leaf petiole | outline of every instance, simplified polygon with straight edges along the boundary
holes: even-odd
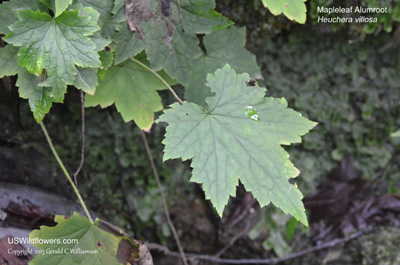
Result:
[[[51,139],[42,121],[40,124],[42,130],[45,135],[47,141],[54,156],[65,175],[73,188],[84,211],[87,216],[88,220],[92,223],[94,223],[92,218],[76,186],[65,167],[63,163],[58,155],[57,151],[55,149]]]
[[[134,58],[130,57],[131,60],[141,66],[155,75],[166,87],[170,90],[173,95],[182,106],[183,102],[172,88],[159,74],[146,65]]]

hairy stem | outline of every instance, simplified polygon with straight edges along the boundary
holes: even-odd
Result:
[[[180,104],[183,104],[183,102],[179,97],[168,83],[156,72],[146,65],[134,58],[130,58],[132,61],[138,64],[155,75],[171,92],[176,99]]]
[[[181,258],[184,264],[184,265],[188,265],[188,261],[187,260],[181,244],[179,238],[178,234],[170,218],[170,216],[166,200],[161,183],[159,177],[158,172],[153,159],[150,148],[148,144],[146,136],[144,131],[142,129],[141,132],[142,136],[145,146],[153,171],[162,199],[164,210],[167,220],[168,223],[173,234],[178,247]]]
[[[75,184],[58,155],[57,151],[55,149],[51,139],[43,123],[41,121],[40,125],[52,152],[59,165],[64,173],[78,198],[79,201],[82,207],[90,222],[93,223],[93,220],[78,190]]]

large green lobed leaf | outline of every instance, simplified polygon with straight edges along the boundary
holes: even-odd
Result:
[[[234,196],[239,179],[248,191],[251,191],[262,207],[271,202],[285,212],[289,213],[306,225],[307,221],[302,200],[302,195],[297,186],[289,183],[289,179],[297,176],[299,172],[290,161],[287,152],[280,146],[302,141],[300,136],[305,134],[316,125],[288,107],[284,99],[265,98],[265,88],[247,85],[250,78],[248,74],[238,74],[228,65],[227,65],[207,77],[207,84],[216,95],[206,99],[207,108],[185,101],[183,105],[175,103],[161,115],[157,122],[164,122],[168,123],[167,131],[163,142],[165,146],[164,160],[178,158],[183,160],[192,159],[191,165],[193,169],[191,181],[202,184],[206,196],[214,205],[217,211],[221,216],[230,196]]]
[[[100,67],[101,63],[98,55],[96,51],[96,44],[89,39],[89,36],[100,29],[96,22],[92,21],[92,17],[86,17],[80,16],[78,10],[64,12],[56,18],[52,18],[49,14],[38,11],[26,10],[22,10],[18,12],[19,21],[10,26],[12,32],[4,38],[7,42],[17,46],[21,46],[18,55],[18,62],[20,66],[25,66],[28,71],[39,76],[45,68],[46,70],[47,79],[38,85],[52,87],[51,95],[54,100],[58,102],[62,102],[66,91],[67,84],[73,84],[77,70],[75,65],[83,67]],[[92,13],[97,12],[92,9]]]
[[[185,32],[182,31],[177,1],[172,0],[168,16],[163,15],[160,11],[160,1],[156,0],[148,0],[147,5],[154,14],[148,21],[142,21],[141,24],[145,38],[144,42],[146,53],[151,64],[152,69],[157,70],[163,69],[172,77],[176,79],[183,85],[187,85],[189,77],[194,66],[194,59],[198,58],[202,53],[200,48],[198,39],[195,34],[207,34],[217,30],[224,29],[234,23],[215,11],[215,0],[180,0],[182,14],[182,18]]]
[[[43,252],[35,257],[29,264],[34,265],[64,265],[77,264],[85,265],[89,264],[98,265],[113,265],[122,264],[121,260],[126,260],[128,257],[123,257],[122,250],[119,250],[122,240],[126,240],[130,241],[124,234],[118,235],[104,231],[100,227],[98,218],[93,224],[88,220],[76,212],[70,217],[56,215],[55,220],[58,226],[52,227],[41,226],[40,230],[35,230],[30,233],[30,238],[36,247]],[[139,246],[136,246],[137,252],[129,255],[139,256]]]

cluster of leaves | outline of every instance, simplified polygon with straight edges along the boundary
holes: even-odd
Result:
[[[34,118],[39,122],[50,109],[52,102],[62,102],[68,85],[73,85],[91,95],[97,90],[96,94],[87,98],[87,106],[100,105],[104,108],[114,103],[126,122],[133,120],[142,129],[149,129],[154,119],[154,112],[162,110],[161,100],[156,91],[165,88],[164,84],[142,66],[128,60],[145,50],[153,70],[163,69],[187,89],[188,98],[202,102],[207,94],[207,87],[195,87],[195,84],[204,84],[207,72],[212,72],[228,63],[236,67],[239,72],[248,72],[254,77],[259,71],[254,57],[243,49],[245,38],[244,29],[233,28],[204,37],[204,51],[201,50],[196,34],[205,34],[231,26],[232,22],[213,11],[214,3],[207,1],[182,1],[182,15],[185,22],[185,34],[177,29],[174,24],[179,18],[177,4],[172,4],[169,17],[163,15],[159,9],[159,1],[142,1],[142,13],[151,12],[151,17],[137,25],[143,32],[129,30],[125,15],[124,1],[76,1],[71,5],[58,5],[51,1],[36,1],[28,3],[13,1],[4,3],[0,11],[3,18],[1,32],[8,35],[2,39],[11,45],[0,51],[5,64],[0,76],[18,74],[17,86],[20,87],[20,96],[29,99]],[[213,46],[217,36],[222,45],[218,47]],[[171,85],[177,83],[162,75]],[[49,8],[54,11],[54,19],[49,12]],[[231,44],[228,49],[223,46],[229,42]],[[135,91],[128,90],[131,85]],[[148,65],[143,56],[140,57]]]
[[[105,107],[115,104],[125,122],[133,120],[141,130],[150,130],[154,121],[154,113],[164,109],[157,91],[178,83],[185,87],[185,100],[181,105],[174,103],[158,120],[168,123],[165,139],[164,160],[173,158],[192,159],[192,181],[202,184],[207,198],[213,202],[219,215],[223,213],[230,196],[234,196],[239,180],[254,196],[262,206],[272,203],[307,225],[307,220],[298,187],[289,183],[289,179],[297,176],[299,172],[289,160],[289,156],[281,146],[302,141],[300,137],[316,125],[289,108],[285,99],[265,98],[265,88],[261,88],[251,79],[259,76],[260,70],[253,55],[244,49],[246,30],[233,27],[227,28],[234,23],[214,11],[215,1],[195,0],[181,0],[179,9],[177,1],[172,0],[170,8],[163,7],[158,0],[123,1],[38,0],[32,1],[11,0],[0,5],[1,33],[7,35],[2,39],[9,44],[0,50],[0,76],[18,74],[17,86],[21,97],[29,99],[29,105],[37,122],[41,122],[45,114],[49,112],[53,102],[63,102],[68,86],[73,86],[86,92],[86,107],[99,105]],[[73,257],[75,263],[116,263],[121,262],[118,256],[120,238],[115,240],[107,229],[98,229],[98,221],[92,224],[83,218],[73,216],[65,222],[60,216],[56,219],[58,226],[54,228],[43,228],[31,235],[47,239],[50,230],[61,237],[72,238],[76,233],[70,233],[70,227],[83,227],[85,235],[96,233],[89,239],[81,239],[86,247],[97,247],[100,255],[90,256],[88,261],[85,256]],[[290,18],[303,22],[305,9],[303,1],[290,1],[290,4],[265,1],[267,5],[274,14],[283,13]],[[69,262],[71,257],[51,255],[51,262],[57,264]],[[129,252],[128,258],[135,258],[139,251],[137,247]],[[131,159],[121,159],[119,163],[131,163]],[[37,256],[33,262],[40,263],[42,258]],[[113,253],[102,253],[103,247]],[[136,244],[131,240],[130,248]],[[117,161],[119,154],[116,147]]]
[[[184,103],[183,107],[175,106],[160,119],[170,124],[164,142],[166,146],[164,159],[180,157],[184,159],[193,158],[193,181],[202,183],[207,197],[216,205],[217,211],[221,215],[230,195],[234,195],[239,178],[263,205],[273,203],[307,224],[300,192],[287,180],[297,176],[298,170],[289,162],[287,154],[279,145],[300,141],[300,137],[315,125],[291,110],[286,110],[286,100],[264,99],[264,89],[247,85],[251,77],[255,77],[260,73],[254,56],[244,49],[245,30],[227,26],[234,24],[213,10],[215,6],[214,1],[192,0],[181,1],[182,22],[177,2],[172,1],[169,10],[162,10],[159,0],[146,0],[126,3],[122,0],[108,1],[70,1],[66,4],[58,1],[38,0],[27,3],[15,0],[1,4],[0,11],[3,21],[2,33],[7,34],[3,39],[10,44],[0,51],[6,65],[0,76],[18,74],[17,84],[21,97],[29,98],[31,108],[37,121],[41,121],[53,102],[62,102],[68,85],[72,85],[86,92],[86,106],[109,106],[114,104],[126,122],[133,120],[141,129],[148,130],[152,126],[155,112],[163,109],[157,90],[163,89],[166,83],[174,84],[178,82],[186,88],[185,99],[197,104]],[[279,5],[267,3],[277,13],[287,10],[286,15],[295,17],[291,5],[283,4]],[[246,110],[249,106],[258,110],[259,122],[255,123],[247,115]],[[234,151],[228,150],[231,140],[238,145]],[[210,146],[209,150],[202,149],[201,143]],[[205,34],[199,42],[198,34]],[[208,135],[207,140],[202,139],[202,135]],[[206,76],[215,71],[215,76]],[[216,70],[228,63],[222,70]],[[268,154],[263,150],[273,150]],[[211,91],[217,94],[212,98]],[[161,71],[158,76],[154,71]],[[231,162],[238,166],[231,167]]]
[[[345,39],[340,42],[337,35],[331,37],[326,34],[315,35],[311,38],[298,33],[292,32],[289,37],[280,37],[266,41],[265,49],[259,57],[262,64],[265,68],[264,74],[266,86],[276,88],[270,92],[276,96],[285,94],[290,106],[300,110],[321,125],[303,138],[303,147],[291,149],[292,158],[302,171],[302,180],[306,180],[308,190],[315,190],[315,178],[324,175],[348,152],[354,160],[356,169],[361,171],[366,178],[374,178],[396,152],[398,146],[390,135],[399,128],[400,112],[399,104],[400,98],[399,84],[400,80],[396,63],[393,59],[397,57],[397,49],[386,50],[380,53],[375,52],[386,45],[390,40],[390,36],[383,34],[376,38],[357,43],[350,43]],[[389,174],[393,178],[397,178],[399,174],[394,171]],[[284,80],[278,77],[285,76]]]

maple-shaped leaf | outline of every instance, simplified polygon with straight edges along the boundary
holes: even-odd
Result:
[[[189,79],[187,86],[185,86],[185,99],[202,106],[206,106],[205,98],[211,95],[210,88],[206,86],[206,78],[208,73],[212,73],[226,64],[228,64],[238,73],[248,73],[252,79],[261,76],[259,67],[258,67],[255,56],[244,48],[246,41],[246,32],[245,28],[241,28],[231,27],[232,28],[217,31],[203,37],[203,42],[205,50],[200,57],[196,58],[191,69],[191,73],[187,75]]]
[[[304,2],[306,2],[306,0],[262,0],[263,3],[265,7],[266,7],[270,10],[273,15],[279,15],[283,13],[286,17],[299,23],[304,24],[306,20],[306,6]]]
[[[146,53],[153,69],[157,70],[164,69],[171,77],[175,78],[182,84],[186,85],[193,65],[193,60],[201,55],[201,50],[198,45],[199,42],[195,34],[207,34],[227,27],[233,24],[233,23],[214,10],[215,4],[215,0],[184,0],[180,1],[182,16],[185,32],[182,32],[180,18],[178,8],[177,1],[171,0],[169,9],[162,6],[161,2],[157,0],[143,1],[144,5],[143,10],[150,10],[154,15],[146,18],[144,21],[133,21],[135,26],[140,32],[142,27],[145,38],[145,45]],[[131,21],[128,16],[128,23]]]
[[[4,38],[7,42],[17,46],[21,46],[18,55],[18,62],[20,66],[25,66],[29,72],[40,76],[44,68],[46,71],[47,79],[38,86],[52,86],[51,95],[55,102],[62,102],[66,91],[67,84],[73,84],[77,70],[75,65],[83,67],[100,67],[101,65],[98,54],[95,50],[97,46],[88,37],[101,28],[89,17],[80,16],[79,10],[69,10],[64,12],[56,18],[52,18],[49,14],[30,10],[22,10],[18,12],[19,21],[9,27],[13,31]]]
[[[40,230],[34,230],[29,236],[35,247],[43,252],[38,255],[28,264],[37,265],[41,265],[45,264],[50,265],[62,265],[79,264],[84,265],[88,264],[105,265],[112,265],[127,264],[127,260],[140,257],[139,248],[140,250],[140,243],[134,241],[123,234],[116,231],[113,233],[102,229],[102,225],[98,219],[92,224],[89,220],[77,213],[68,218],[57,214],[54,221],[58,224],[54,227],[49,227],[41,226]]]
[[[104,80],[101,80],[93,96],[86,95],[85,106],[89,107],[99,105],[103,108],[107,107],[115,103],[117,109],[121,114],[125,122],[133,120],[143,130],[149,130],[154,122],[154,113],[163,109],[160,96],[158,94],[157,90],[165,89],[165,85],[152,73],[140,65],[132,61],[127,61],[125,64],[109,67],[105,73]],[[164,73],[165,80],[167,78]]]
[[[316,123],[309,121],[298,113],[288,108],[285,99],[265,98],[265,88],[247,85],[250,78],[248,74],[237,75],[228,64],[207,77],[207,84],[216,95],[206,99],[207,108],[186,101],[181,105],[175,103],[161,115],[157,122],[168,122],[164,141],[164,160],[178,158],[183,160],[192,159],[191,167],[193,168],[191,181],[201,183],[207,198],[211,200],[217,211],[221,216],[230,196],[234,196],[239,179],[248,191],[251,191],[262,207],[272,203],[305,224],[308,224],[301,199],[303,197],[297,186],[289,183],[289,179],[297,176],[299,172],[290,161],[287,152],[280,146],[302,141],[300,136],[308,132]]]

